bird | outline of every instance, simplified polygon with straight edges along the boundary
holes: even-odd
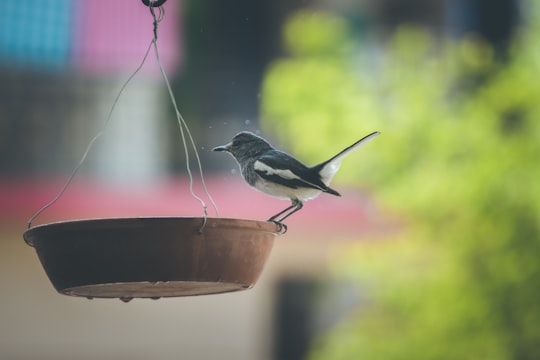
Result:
[[[298,211],[302,209],[305,201],[316,198],[322,193],[326,193],[336,196],[341,196],[339,192],[330,187],[331,181],[339,169],[343,158],[369,141],[380,135],[380,131],[370,133],[322,163],[311,167],[307,166],[291,155],[275,148],[265,139],[249,131],[242,131],[234,136],[230,143],[211,149],[217,152],[226,152],[232,155],[240,167],[242,177],[250,186],[268,195],[281,199],[287,199],[291,201],[291,205],[271,217],[267,220],[286,227],[283,221]]]

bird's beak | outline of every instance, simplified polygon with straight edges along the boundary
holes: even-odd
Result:
[[[231,144],[227,144],[225,145],[216,147],[211,150],[221,152],[223,151],[230,152],[230,150]]]

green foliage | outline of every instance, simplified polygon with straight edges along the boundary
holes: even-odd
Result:
[[[386,55],[374,62],[354,46],[343,20],[322,12],[311,16],[320,26],[306,20],[305,12],[286,26],[286,38],[294,57],[275,62],[266,75],[263,90],[263,127],[281,130],[277,133],[299,157],[317,162],[371,131],[380,130],[383,134],[345,162],[337,180],[352,184],[362,179],[362,186],[370,189],[384,207],[407,218],[408,226],[394,239],[375,245],[358,245],[337,258],[334,265],[336,274],[356,279],[368,298],[363,307],[318,342],[310,357],[317,359],[540,359],[540,166],[540,50],[531,44],[539,41],[535,31],[524,31],[512,50],[510,58],[504,65],[495,62],[491,48],[475,37],[457,43],[438,44],[425,33],[413,28],[402,28],[384,51]],[[341,24],[329,35],[332,24]]]

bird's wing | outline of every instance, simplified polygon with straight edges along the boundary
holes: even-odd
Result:
[[[302,187],[306,187],[328,192],[329,188],[325,184],[320,181],[316,172],[315,173],[309,168],[291,156],[283,152],[277,150],[273,150],[259,157],[254,163],[254,170],[259,176],[266,180],[274,182],[284,186],[296,189]]]
[[[372,140],[381,133],[377,131],[370,134],[364,137],[348,147],[343,150],[328,160],[312,168],[317,170],[320,176],[322,181],[325,185],[329,185],[332,179],[339,169],[343,158],[351,153],[357,149],[361,146]]]

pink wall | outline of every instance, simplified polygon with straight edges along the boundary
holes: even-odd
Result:
[[[120,72],[131,72],[138,66],[153,36],[153,20],[148,7],[144,6],[140,0],[116,0],[112,1],[98,0],[96,1],[78,1],[75,11],[74,33],[72,50],[74,66],[78,69],[93,74],[108,74]],[[165,16],[159,25],[158,36],[158,46],[162,63],[169,76],[178,70],[181,61],[182,45],[180,30],[180,1],[169,1],[164,4]],[[142,71],[147,74],[160,76],[153,51],[149,57],[145,66]]]

